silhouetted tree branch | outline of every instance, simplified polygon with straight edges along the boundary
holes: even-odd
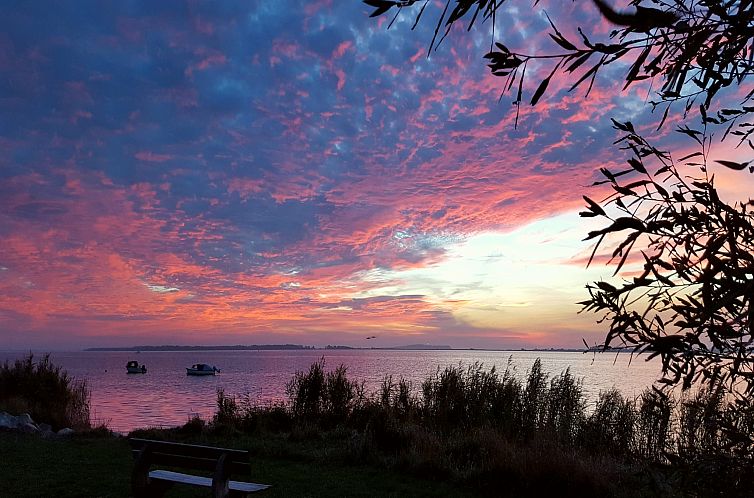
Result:
[[[660,79],[661,85],[651,106],[663,108],[663,123],[672,104],[680,104],[685,115],[698,103],[708,111],[715,96],[724,88],[741,83],[754,69],[754,48],[751,43],[754,32],[754,2],[709,0],[633,1],[634,10],[618,11],[602,0],[593,0],[595,8],[608,20],[617,26],[606,40],[595,41],[591,35],[579,28],[580,41],[566,38],[549,18],[552,30],[549,35],[561,50],[556,52],[527,54],[514,51],[497,39],[494,25],[502,6],[512,0],[447,0],[439,16],[428,53],[437,49],[456,23],[465,24],[469,31],[477,24],[490,21],[493,25],[490,51],[484,56],[493,75],[506,78],[502,86],[504,92],[516,91],[514,104],[520,107],[527,64],[534,59],[550,63],[551,71],[548,77],[540,82],[529,101],[534,106],[545,93],[552,77],[559,72],[575,79],[570,91],[586,85],[586,96],[590,93],[598,73],[608,65],[620,60],[628,62],[623,90],[638,81]],[[366,4],[375,7],[372,17],[395,11],[394,18],[402,14],[414,15],[414,28],[429,11],[439,10],[434,3],[428,1],[363,0]],[[710,122],[729,123],[731,127],[754,108],[746,106],[754,91],[744,97],[742,106],[716,117],[709,116]],[[737,126],[744,143],[752,132],[751,123],[741,123]],[[644,3],[651,3],[657,7],[644,7]]]
[[[568,39],[548,16],[551,38],[559,48],[551,53],[525,53],[513,51],[498,37],[493,25],[507,0],[447,0],[441,10],[433,2],[366,0],[377,16],[389,12],[414,15],[414,26],[432,10],[441,11],[428,52],[435,51],[457,22],[470,29],[479,22],[492,22],[491,50],[484,56],[493,75],[504,78],[503,92],[515,92],[514,105],[521,107],[527,64],[535,60],[549,65],[549,75],[537,85],[529,100],[535,106],[547,92],[551,79],[558,73],[574,79],[569,91],[584,87],[588,96],[600,71],[613,62],[624,60],[623,90],[642,80],[655,80],[660,84],[650,107],[664,109],[658,128],[663,126],[671,106],[678,106],[684,117],[699,116],[700,130],[683,124],[677,129],[698,147],[697,151],[677,159],[669,152],[659,150],[637,132],[631,122],[612,122],[622,135],[616,144],[628,154],[627,167],[621,171],[599,170],[604,179],[595,183],[611,186],[611,194],[597,203],[585,195],[586,207],[581,216],[605,219],[604,228],[589,233],[586,240],[597,240],[592,255],[612,242],[610,263],[615,269],[612,282],[602,281],[588,285],[589,299],[582,302],[583,310],[599,313],[608,330],[602,348],[624,347],[662,359],[663,384],[689,387],[698,381],[711,381],[727,387],[730,394],[741,396],[742,403],[754,390],[754,218],[751,211],[754,200],[730,204],[720,199],[708,167],[712,162],[736,170],[754,172],[753,161],[712,160],[709,156],[713,127],[724,126],[722,138],[753,149],[754,123],[746,120],[754,110],[751,90],[732,104],[720,106],[715,99],[723,89],[742,85],[754,70],[754,0],[734,1],[708,0],[632,0],[630,10],[620,10],[603,0],[593,0],[594,8],[617,27],[602,41],[578,27],[579,40]],[[748,452],[754,445],[750,434],[742,438],[742,446]]]

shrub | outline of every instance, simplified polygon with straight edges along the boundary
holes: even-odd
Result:
[[[288,441],[316,441],[317,447],[342,447],[342,457],[349,462],[368,462],[389,467],[400,467],[428,477],[460,479],[480,491],[505,487],[509,496],[537,496],[563,492],[565,496],[641,496],[670,490],[702,496],[745,496],[748,482],[754,482],[751,447],[754,434],[754,403],[744,396],[732,401],[712,386],[679,401],[658,389],[648,389],[636,399],[626,399],[615,389],[601,392],[591,412],[587,412],[582,383],[567,370],[550,378],[537,359],[523,381],[514,376],[510,364],[501,375],[494,367],[486,371],[480,363],[446,367],[427,378],[416,393],[407,381],[386,376],[377,392],[367,397],[363,385],[349,379],[345,365],[328,372],[323,357],[306,371],[297,372],[286,387],[290,403],[258,407],[245,398],[230,397],[219,391],[213,430],[247,431],[266,430],[288,431]],[[624,493],[624,482],[637,493]],[[719,475],[720,479],[710,480],[708,475]]]
[[[600,393],[594,410],[587,419],[582,434],[582,440],[585,446],[596,452],[606,453],[615,456],[624,456],[629,455],[634,451],[638,416],[634,402],[623,397],[615,388]]]
[[[544,399],[544,419],[543,430],[550,434],[553,439],[567,446],[574,445],[580,433],[585,419],[585,404],[581,384],[570,372],[570,368],[567,370],[551,380],[550,387]]]
[[[541,427],[544,414],[544,410],[547,391],[547,381],[548,375],[541,370],[541,362],[538,357],[532,366],[527,378],[526,386],[522,394],[522,412],[520,429],[522,437],[527,438],[531,437],[537,429]]]
[[[694,394],[680,403],[679,421],[677,435],[677,451],[679,456],[686,459],[691,459],[711,453],[719,453],[722,449],[723,438],[721,432],[723,422],[725,414],[725,400],[723,386],[716,383],[711,383],[703,386]]]
[[[53,364],[48,353],[35,363],[33,354],[30,354],[23,359],[17,360],[12,364],[6,361],[0,369],[0,403],[4,408],[18,413],[25,410],[37,422],[48,423],[56,430],[66,427],[77,429],[90,429],[90,392],[85,381],[72,378],[60,367]]]
[[[229,427],[235,428],[241,425],[243,417],[239,409],[238,403],[235,397],[230,395],[226,395],[223,389],[217,389],[217,411],[213,420],[213,425],[218,426]]]
[[[347,378],[347,368],[343,365],[341,365],[332,372],[327,373],[325,379],[325,386],[322,403],[325,411],[328,415],[338,421],[344,421],[350,413],[357,394],[357,384]]]
[[[318,362],[313,363],[310,367],[308,372],[297,371],[294,376],[286,385],[286,393],[290,401],[291,412],[294,418],[308,418],[312,419],[319,416],[323,402],[325,387],[325,377],[324,373],[325,361],[323,356]]]
[[[667,394],[650,388],[641,395],[638,414],[637,435],[637,451],[639,455],[652,461],[663,461],[670,446],[672,423],[671,417],[674,407],[674,402]]]
[[[309,423],[319,421],[324,421],[337,424],[345,422],[355,408],[359,407],[366,401],[363,385],[347,378],[347,366],[341,365],[333,371],[325,372],[325,361],[323,356],[320,360],[311,365],[308,372],[299,371],[295,373],[293,379],[286,384],[286,393],[289,398],[292,417],[300,421]]]

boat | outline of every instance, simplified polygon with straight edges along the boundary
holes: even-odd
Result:
[[[203,376],[206,375],[214,375],[221,370],[215,367],[205,364],[195,364],[190,367],[186,367],[187,375]]]
[[[127,370],[127,373],[131,374],[134,373],[146,373],[147,370],[145,365],[141,365],[136,361],[129,361],[126,366]]]

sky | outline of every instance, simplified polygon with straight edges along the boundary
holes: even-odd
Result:
[[[429,58],[427,52],[439,11],[433,12],[412,31],[413,15],[402,15],[388,31],[389,16],[368,18],[372,9],[356,0],[250,1],[5,2],[0,33],[0,348],[66,348],[172,344],[339,344],[362,347],[425,343],[478,348],[576,347],[601,340],[605,329],[575,303],[586,298],[585,284],[613,273],[601,263],[586,269],[588,220],[577,217],[585,194],[597,199],[605,192],[591,186],[600,167],[619,166],[626,158],[611,145],[617,136],[608,119],[633,120],[638,127],[679,150],[691,144],[668,132],[675,118],[659,132],[646,104],[649,87],[636,85],[620,93],[620,64],[601,74],[591,95],[565,91],[574,82],[557,78],[536,108],[523,104],[517,128],[511,95],[501,95],[503,80],[489,75],[482,56],[489,50],[491,23],[480,24],[469,33],[460,24]],[[610,31],[590,2],[519,2],[507,3],[494,28],[513,49],[558,51],[547,35],[546,10],[567,37],[583,26],[598,39]],[[720,180],[733,196],[747,193],[740,180]],[[528,71],[542,79],[551,68],[533,64]],[[530,95],[540,80],[531,79],[525,86]]]

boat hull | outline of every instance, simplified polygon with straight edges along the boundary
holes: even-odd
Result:
[[[217,372],[213,370],[208,371],[192,370],[194,369],[187,368],[187,375],[198,376],[214,376]]]

